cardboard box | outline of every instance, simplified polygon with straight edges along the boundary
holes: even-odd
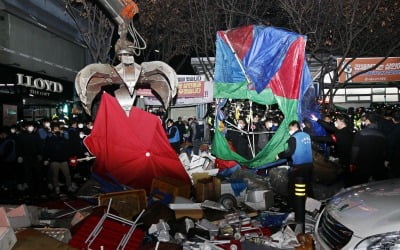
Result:
[[[153,191],[156,189],[165,194],[171,194],[175,197],[180,196],[186,198],[190,198],[191,194],[191,186],[189,183],[185,183],[179,180],[169,177],[157,177],[153,179],[151,187],[151,191]],[[163,198],[161,197],[157,197],[157,195],[155,196],[158,198]]]
[[[141,211],[147,207],[147,200],[146,191],[143,189],[136,190],[130,190],[119,192],[114,192],[110,193],[102,194],[98,196],[98,206],[108,206],[110,199],[112,199],[111,208],[118,212],[118,216],[130,220],[135,216],[139,214]]]
[[[175,214],[175,218],[178,219],[184,217],[189,217],[197,220],[203,218],[204,214],[200,203],[194,203],[180,204],[172,203],[174,204],[169,204],[169,207],[174,210]]]
[[[173,210],[175,211],[175,215],[176,219],[182,218],[183,217],[187,217],[192,218],[197,220],[203,218],[204,214],[202,209],[183,209],[181,210]]]
[[[13,248],[17,241],[16,236],[13,230],[10,225],[5,209],[2,207],[0,207],[0,249],[3,250],[9,250]]]
[[[218,201],[221,195],[221,182],[219,178],[215,177],[209,177],[207,178],[199,179],[195,185],[196,195],[196,202],[202,202],[206,200]]]

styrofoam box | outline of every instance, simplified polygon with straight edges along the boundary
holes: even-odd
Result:
[[[10,223],[6,214],[6,212],[4,208],[0,206],[0,249],[3,250],[9,250],[13,248],[13,247],[17,241],[16,236],[13,229],[11,228]]]

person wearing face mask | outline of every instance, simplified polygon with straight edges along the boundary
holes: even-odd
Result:
[[[180,132],[178,128],[174,125],[174,121],[172,119],[168,119],[167,122],[167,134],[169,142],[173,148],[176,152],[178,155],[180,152],[180,147],[181,143],[180,136]]]
[[[77,126],[79,130],[83,130],[84,126],[84,123],[82,122],[78,122]]]
[[[20,131],[19,132],[19,127],[18,129],[17,125],[12,125],[10,128],[10,134],[9,136],[16,141]]]
[[[293,201],[295,194],[295,183],[298,178],[302,178],[302,179],[306,185],[306,191],[308,198],[313,196],[312,184],[312,180],[313,158],[311,140],[310,135],[300,130],[300,126],[299,122],[294,120],[288,125],[290,137],[287,142],[288,146],[286,150],[278,154],[276,158],[279,159],[287,158],[290,167],[288,177],[288,189],[289,201]]]
[[[79,131],[78,130],[78,121],[76,119],[72,119],[70,123],[70,126],[69,127],[65,129],[67,131],[69,136],[72,137],[78,135]]]
[[[39,135],[35,129],[33,122],[27,122],[22,126],[23,130],[17,138],[16,148],[17,156],[17,162],[22,165],[23,177],[23,182],[19,185],[21,190],[28,190],[28,193],[32,196],[38,196],[44,194],[44,190],[42,185],[44,177],[40,163],[42,156],[42,142]]]
[[[272,130],[273,125],[273,121],[272,118],[268,117],[269,118],[266,118],[260,131],[264,133],[259,134],[257,147],[259,152],[260,151],[265,147],[265,146],[271,138],[274,132]]]
[[[50,121],[47,119],[43,119],[42,122],[42,126],[38,129],[38,133],[40,137],[43,141],[49,136],[51,136]]]
[[[83,130],[86,135],[89,135],[91,132],[93,128],[93,121],[92,123],[91,121],[87,123],[86,126],[84,126]]]
[[[83,127],[83,125],[81,129],[78,122],[77,132],[72,135],[70,139],[72,151],[72,155],[77,158],[84,158],[88,156],[90,156],[90,154],[88,150],[84,144],[83,141],[87,136],[84,132]],[[73,177],[73,181],[79,183],[88,179],[89,178],[91,173],[90,170],[92,163],[91,161],[85,161],[80,161],[76,163],[76,166],[71,168],[71,176]]]
[[[355,134],[352,145],[350,170],[352,174],[352,184],[355,185],[366,183],[372,178],[374,180],[382,180],[387,178],[388,170],[385,165],[385,160],[387,155],[386,148],[387,141],[385,135],[379,130],[378,123],[380,118],[378,114],[372,112],[366,114],[365,124],[367,124],[365,128]]]
[[[262,124],[260,120],[260,116],[258,114],[254,114],[251,122],[250,129],[251,132],[255,132],[255,134],[251,135],[250,138],[251,142],[254,146],[255,148],[256,154],[260,151],[258,147],[259,136],[258,131],[259,133],[262,129]]]
[[[279,127],[279,119],[278,117],[274,117],[272,120],[272,125],[271,130],[273,131],[277,131],[277,130]]]
[[[311,119],[318,122],[329,134],[328,136],[311,136],[312,141],[319,142],[325,142],[334,145],[334,150],[338,159],[339,165],[343,171],[342,175],[345,187],[351,186],[351,180],[349,167],[350,165],[351,154],[353,139],[354,134],[351,128],[350,120],[348,116],[344,114],[338,114],[336,117],[336,121],[332,124],[320,119],[318,119],[315,115],[311,115]]]
[[[239,118],[237,122],[237,127],[239,130],[233,129],[235,130],[228,130],[227,134],[226,135],[226,139],[231,142],[233,147],[239,155],[240,155],[247,159],[251,159],[252,155],[251,156],[251,151],[249,145],[249,141],[247,131],[247,124],[244,118]]]
[[[45,165],[49,165],[51,173],[54,190],[56,195],[60,194],[59,172],[61,171],[64,176],[68,192],[73,192],[71,176],[68,164],[68,160],[72,155],[72,148],[69,140],[64,137],[61,132],[60,125],[55,123],[52,127],[53,136],[47,138],[45,143],[44,150],[43,154],[44,154]]]

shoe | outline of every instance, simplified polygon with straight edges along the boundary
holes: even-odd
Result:
[[[17,184],[17,190],[21,191],[25,190],[23,188],[23,185],[21,184]]]
[[[51,190],[53,190],[53,186],[50,182],[48,185],[48,189]]]
[[[60,189],[61,188],[57,187],[55,188],[55,192],[57,195],[60,194]]]
[[[25,190],[29,188],[28,184],[26,183],[24,183],[23,186],[23,190]]]

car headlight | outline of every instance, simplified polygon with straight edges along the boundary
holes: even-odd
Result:
[[[365,249],[396,249],[400,249],[400,231],[397,231],[393,232],[381,234],[370,236],[364,239],[357,244],[355,248],[356,250]]]

